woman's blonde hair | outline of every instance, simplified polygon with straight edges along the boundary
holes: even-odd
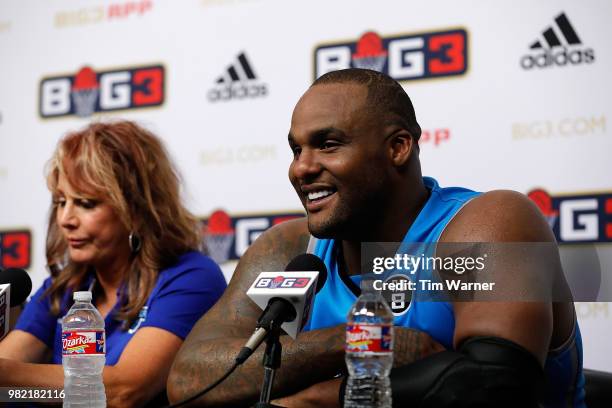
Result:
[[[59,143],[53,156],[47,166],[47,185],[55,196],[60,173],[76,189],[95,193],[107,200],[126,229],[136,234],[141,240],[141,249],[131,257],[129,268],[123,283],[126,289],[117,318],[129,324],[134,321],[154,287],[159,271],[175,262],[181,254],[201,247],[199,222],[182,204],[180,198],[179,176],[160,140],[149,131],[130,121],[93,123],[81,130],[66,135]],[[48,291],[51,299],[52,313],[59,315],[63,295],[80,287],[84,283],[89,265],[74,264],[67,257],[67,244],[57,223],[56,215],[57,207],[53,203],[49,216],[46,251],[51,273],[56,275]],[[67,263],[62,269],[56,267],[60,263]]]

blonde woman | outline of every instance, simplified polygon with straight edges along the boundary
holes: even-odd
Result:
[[[213,261],[197,251],[201,241],[197,219],[181,204],[178,176],[160,140],[148,131],[131,121],[95,123],[78,132],[70,133],[60,141],[48,167],[47,183],[53,198],[47,236],[47,257],[52,275],[35,294],[24,310],[15,328],[0,344],[0,386],[63,387],[63,373],[61,365],[61,326],[59,320],[71,306],[73,291],[92,290],[94,304],[105,319],[107,346],[106,365],[103,375],[109,406],[126,407],[143,405],[163,391],[171,364],[177,351],[195,323],[219,298],[226,286],[222,273]]]

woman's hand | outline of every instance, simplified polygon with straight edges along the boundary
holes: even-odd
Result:
[[[173,360],[182,342],[180,338],[165,330],[153,327],[144,327],[139,330],[129,342],[116,365],[104,367],[103,375],[108,407],[134,407],[141,406],[165,389],[167,377]],[[14,331],[0,345],[0,387],[32,387],[63,388],[64,378],[62,365],[53,364],[33,364],[37,355],[43,355],[46,348],[42,342],[27,332]],[[35,353],[27,348],[31,341],[35,348]],[[19,347],[18,339],[26,341],[25,346]],[[20,358],[7,358],[7,354]]]

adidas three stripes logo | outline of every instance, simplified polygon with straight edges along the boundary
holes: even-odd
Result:
[[[229,81],[234,82],[245,80],[253,80],[257,78],[244,52],[241,52],[237,58],[237,62],[231,65],[227,69],[226,74],[219,77],[216,81],[217,84],[224,84],[229,78]]]
[[[237,56],[235,61],[227,67],[225,72],[215,80],[215,86],[207,92],[207,99],[211,102],[241,100],[265,97],[268,93],[268,86],[266,83],[259,81],[251,63],[247,57],[245,52],[240,52]]]
[[[551,26],[545,29],[542,33],[544,39],[549,48],[563,45],[558,34],[562,35],[568,45],[577,45],[582,43],[571,23],[565,14],[566,13],[562,13],[554,19],[556,26]],[[544,48],[541,41],[537,39],[530,47],[530,49],[539,49]]]

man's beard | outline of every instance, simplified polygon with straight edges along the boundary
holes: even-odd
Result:
[[[310,234],[317,238],[324,239],[359,240],[364,240],[360,238],[370,235],[374,223],[382,216],[383,206],[381,195],[378,191],[371,191],[367,193],[339,203],[330,216],[326,219],[318,221],[315,225],[308,214],[308,227]],[[362,204],[358,207],[350,206],[349,202],[358,202]]]

